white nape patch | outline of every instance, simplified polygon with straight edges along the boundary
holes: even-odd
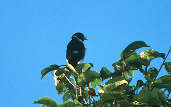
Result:
[[[73,37],[75,38],[81,42],[84,42],[76,36]]]
[[[75,54],[78,54],[80,52],[77,50],[73,50],[74,55]]]

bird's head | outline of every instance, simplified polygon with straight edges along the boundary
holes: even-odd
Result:
[[[81,41],[87,40],[89,39],[85,37],[83,33],[77,32],[79,33],[75,33],[72,37],[72,39],[77,39]]]

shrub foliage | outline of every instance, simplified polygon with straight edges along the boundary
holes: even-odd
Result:
[[[167,54],[157,52],[156,50],[150,49],[143,50],[139,55],[136,51],[137,49],[145,47],[149,47],[145,42],[141,41],[135,41],[127,46],[121,53],[120,60],[112,64],[114,69],[115,70],[111,71],[104,66],[99,72],[92,70],[93,64],[91,63],[83,63],[79,65],[75,68],[72,65],[68,64],[65,66],[51,65],[41,71],[41,79],[43,79],[45,75],[54,70],[54,78],[56,86],[56,90],[58,94],[63,94],[63,104],[59,104],[54,100],[48,97],[43,97],[33,102],[36,104],[42,104],[42,107],[81,107],[79,106],[101,107],[105,106],[106,107],[144,107],[142,106],[149,107],[161,107],[159,106],[167,107],[171,107],[171,100],[169,97],[171,90],[171,62],[167,62],[166,60],[171,50],[170,48]],[[134,84],[130,84],[134,76],[134,72],[138,72],[139,71],[144,75],[145,81],[139,80]],[[164,58],[159,69],[150,65],[151,61],[156,58]],[[159,72],[161,72],[161,68],[164,66],[168,74],[160,77],[158,77]]]

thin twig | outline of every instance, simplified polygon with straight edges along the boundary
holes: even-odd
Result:
[[[160,65],[159,73],[162,68],[168,56],[171,51],[171,48],[170,48],[165,58],[164,59],[164,60],[161,66]]]
[[[67,80],[72,86],[75,86],[65,75],[64,76]]]
[[[165,63],[168,56],[171,51],[171,46],[163,61],[162,65],[160,67],[159,72],[158,70],[157,74],[158,75],[162,68]],[[158,76],[156,76],[154,80],[156,80],[157,77]]]
[[[79,87],[80,89],[80,96],[82,96],[82,92],[81,87]]]
[[[75,78],[76,90],[76,98],[78,96],[77,93],[77,80]]]

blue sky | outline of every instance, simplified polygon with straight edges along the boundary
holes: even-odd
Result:
[[[141,40],[144,41],[154,49],[160,52],[166,53],[171,45],[171,1],[169,0],[0,0],[0,50],[1,48],[0,57],[0,61],[1,74],[0,81],[0,107],[40,107],[40,105],[33,105],[32,102],[40,97],[47,96],[54,98],[58,103],[62,103],[62,97],[56,94],[55,86],[52,75],[48,75],[44,80],[40,80],[40,71],[44,68],[51,64],[66,64],[65,52],[67,43],[70,41],[71,36],[76,32],[82,32],[90,39],[85,42],[86,49],[86,56],[84,62],[87,63],[91,62],[95,65],[94,69],[99,71],[101,67],[105,66],[112,70],[112,64],[119,59],[121,51],[130,43],[137,40]],[[162,61],[161,59],[156,59],[152,65],[160,65]],[[135,72],[136,78],[143,79],[140,73]],[[166,60],[171,62],[171,56]],[[164,71],[159,75],[165,75]]]

